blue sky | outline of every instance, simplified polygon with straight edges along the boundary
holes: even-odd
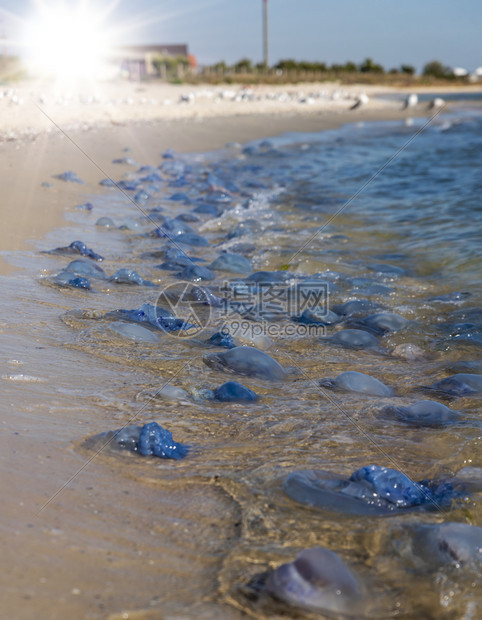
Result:
[[[319,60],[329,63],[351,61],[359,62],[370,56],[387,68],[396,67],[403,63],[412,64],[420,70],[427,61],[438,59],[450,66],[461,66],[470,70],[482,65],[482,0],[268,0],[270,19],[270,64],[282,58],[294,58],[298,60]],[[261,26],[262,0],[119,0],[64,0],[63,5],[71,6],[83,1],[104,9],[116,3],[105,24],[118,30],[118,43],[186,43],[202,65],[222,60],[232,63],[245,56],[258,63],[262,58],[262,31]],[[54,4],[59,0],[0,0],[0,29],[11,39],[18,37],[22,24],[32,13],[35,3]]]

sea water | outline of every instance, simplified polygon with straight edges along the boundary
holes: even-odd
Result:
[[[24,268],[20,274],[2,278],[2,289],[11,309],[3,325],[2,382],[8,414],[3,430],[12,440],[12,463],[21,470],[23,458],[38,459],[26,488],[35,493],[37,475],[49,484],[36,501],[43,527],[34,524],[17,558],[27,572],[29,554],[52,558],[67,570],[62,582],[68,590],[81,582],[82,603],[71,609],[97,617],[127,609],[154,609],[168,617],[238,618],[241,610],[264,617],[243,589],[254,574],[295,557],[302,548],[328,546],[356,569],[379,604],[378,617],[473,618],[481,586],[470,570],[413,571],[402,554],[394,555],[393,546],[406,524],[459,521],[481,526],[480,500],[476,496],[441,513],[380,519],[342,516],[296,504],[281,489],[290,471],[324,468],[343,476],[372,463],[401,469],[414,480],[450,476],[465,466],[480,466],[480,416],[477,397],[442,402],[462,413],[463,423],[440,428],[407,426],[379,415],[384,406],[409,405],[425,397],[419,389],[447,377],[456,363],[480,360],[481,307],[480,266],[482,113],[466,109],[425,119],[397,122],[361,123],[318,134],[292,134],[216,152],[159,158],[156,178],[130,167],[123,179],[134,183],[136,191],[107,188],[87,197],[95,209],[76,213],[67,227],[38,242],[39,250],[65,246],[79,238],[105,258],[101,265],[109,276],[120,268],[134,269],[156,289],[92,279],[90,291],[55,287],[50,278],[76,257],[23,252],[9,258]],[[242,253],[255,270],[283,273],[275,314],[244,315],[228,310],[196,316],[204,329],[189,338],[157,331],[158,343],[135,341],[113,330],[104,313],[174,300],[181,286],[177,271],[159,269],[165,248],[175,246],[208,265],[223,251]],[[288,306],[283,291],[310,277],[320,284],[319,312],[358,298],[410,320],[407,328],[380,336],[377,348],[360,349],[335,346],[329,338],[346,323],[324,325],[312,331],[291,319],[303,308]],[[192,449],[182,462],[120,456],[107,448],[94,453],[84,441],[98,432],[156,420]],[[261,377],[229,374],[204,365],[203,356],[225,350],[205,343],[219,329],[229,330],[238,343],[259,346],[288,370],[285,381],[271,382]],[[393,396],[380,397],[348,392],[320,392],[319,381],[350,370],[372,375],[393,389]],[[215,206],[211,214],[198,210],[190,226],[210,243],[205,247],[182,245],[152,232],[167,218],[192,212],[199,204]],[[261,397],[254,403],[220,403],[202,396],[229,380],[238,380]],[[242,294],[246,275],[214,271],[215,280],[202,282],[220,296]],[[95,226],[99,217],[111,217],[115,227]],[[260,304],[262,292],[249,289],[251,303]],[[108,589],[96,588],[97,579],[110,579]],[[29,595],[43,600],[39,585]],[[185,392],[164,390],[166,385],[182,388]],[[417,354],[406,355],[407,342]]]

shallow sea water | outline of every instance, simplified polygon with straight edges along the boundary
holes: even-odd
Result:
[[[21,541],[11,561],[19,567],[7,583],[11,604],[20,608],[30,599],[47,617],[126,618],[207,618],[324,617],[256,600],[248,586],[252,576],[291,560],[306,547],[323,546],[337,552],[360,577],[372,600],[367,618],[475,618],[480,599],[480,576],[462,567],[415,573],[392,549],[408,524],[456,521],[482,526],[481,497],[476,495],[446,511],[400,515],[385,519],[339,515],[297,504],[285,495],[281,486],[290,471],[323,468],[346,476],[370,463],[400,468],[414,480],[449,476],[466,466],[481,467],[479,398],[467,397],[441,401],[464,414],[462,423],[444,428],[417,428],[379,417],[380,409],[389,404],[406,405],[430,396],[416,390],[449,376],[452,363],[480,359],[481,308],[480,265],[482,114],[468,109],[437,117],[418,135],[426,121],[361,124],[319,134],[291,134],[242,149],[235,145],[220,152],[158,159],[160,180],[141,184],[150,195],[138,209],[128,197],[136,192],[107,188],[87,197],[95,209],[76,213],[69,224],[38,243],[39,251],[64,246],[79,238],[106,258],[101,264],[109,276],[121,267],[133,268],[157,286],[150,289],[91,279],[92,291],[54,287],[48,280],[76,257],[23,252],[8,256],[22,271],[2,279],[3,307],[14,308],[1,323],[2,388],[5,403],[3,469],[8,473],[15,509],[8,510],[4,533]],[[189,254],[209,262],[241,242],[254,271],[284,271],[292,284],[314,274],[329,285],[328,307],[353,299],[368,299],[412,321],[406,329],[380,337],[377,349],[349,350],[295,330],[289,315],[276,322],[256,322],[231,314],[213,316],[205,331],[189,339],[159,332],[159,344],[135,343],[112,332],[102,314],[119,308],[132,309],[155,302],[163,289],[179,282],[175,272],[155,268],[164,258],[141,258],[141,254],[165,249],[169,241],[146,235],[155,228],[156,206],[165,218],[192,211],[198,198],[224,209],[219,217],[198,213],[199,222],[187,222],[210,242],[208,247],[182,247]],[[283,383],[213,371],[202,362],[203,355],[226,351],[203,341],[228,320],[244,344],[252,329],[270,334],[266,351],[291,372]],[[149,459],[106,448],[98,453],[87,440],[96,433],[153,420],[172,431],[175,439],[193,447],[183,461]],[[349,370],[371,374],[396,391],[391,398],[319,390],[318,381]],[[213,388],[228,380],[237,380],[262,396],[258,403],[223,403],[199,399],[196,390]],[[423,349],[422,357],[408,361],[393,354],[394,347],[409,342]],[[216,291],[246,276],[215,271],[215,280],[203,283]],[[189,397],[176,402],[161,397],[165,383],[188,390]],[[430,298],[458,291],[471,293],[460,300],[441,303]],[[139,180],[136,166],[119,167],[119,178]],[[242,221],[252,228],[245,235],[229,237]],[[113,218],[116,228],[94,226],[99,217]],[[47,589],[49,571],[57,572],[57,585]],[[190,202],[169,199],[175,192],[185,192]],[[446,323],[471,324],[459,333]],[[341,328],[337,325],[325,327],[327,337]],[[24,506],[34,498],[26,518]]]

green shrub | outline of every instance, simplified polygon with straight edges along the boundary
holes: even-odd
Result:
[[[374,63],[374,61],[370,58],[366,58],[364,62],[361,64],[359,68],[360,72],[365,73],[384,73],[384,69],[382,65]]]
[[[415,73],[415,67],[411,66],[413,65],[408,65],[402,64],[400,69],[401,73],[403,73],[409,75],[414,75]]]
[[[449,78],[453,77],[453,73],[451,68],[443,65],[440,61],[436,60],[431,61],[424,66],[423,73],[424,76],[429,76],[437,78]]]

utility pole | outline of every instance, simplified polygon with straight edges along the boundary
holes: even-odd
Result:
[[[269,65],[268,42],[268,0],[263,0],[263,62],[266,70]]]

